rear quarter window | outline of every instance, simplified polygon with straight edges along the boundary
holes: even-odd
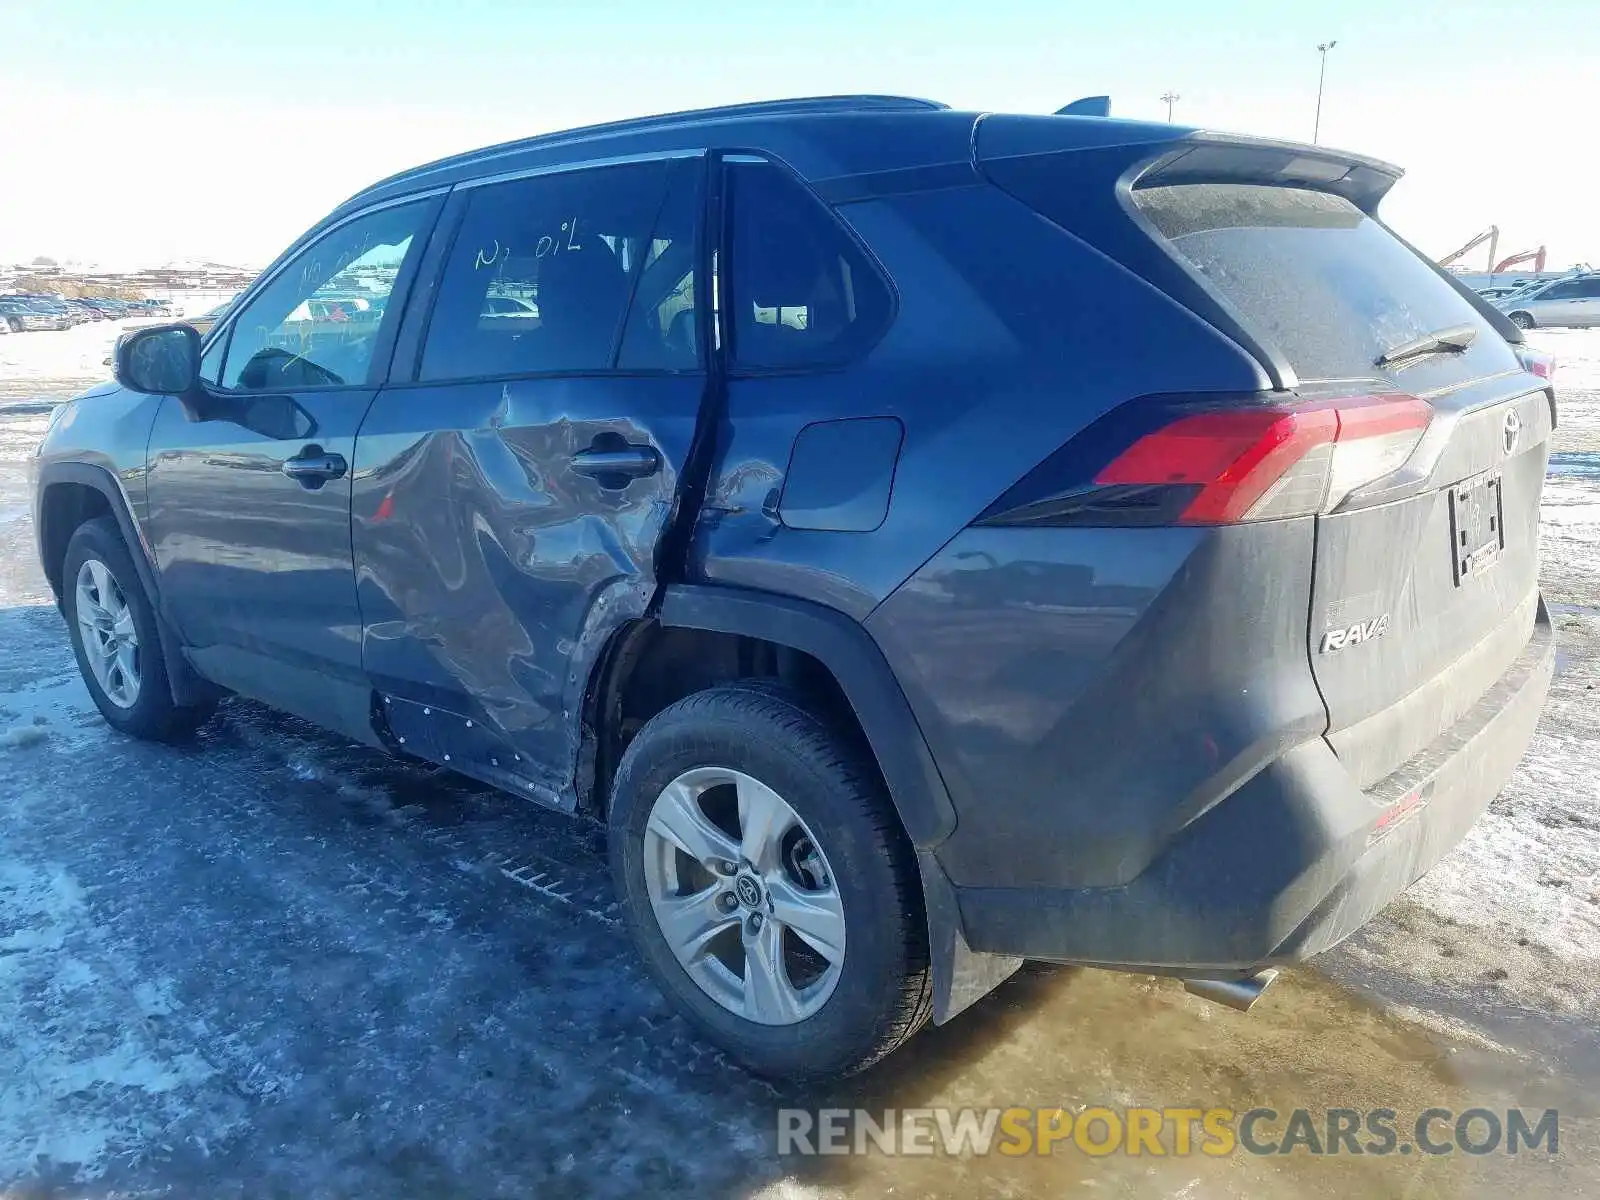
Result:
[[[835,216],[781,166],[766,161],[736,161],[729,164],[732,345],[734,368],[792,370],[840,365],[862,355],[881,337],[893,317],[894,297],[880,271]]]
[[[1231,304],[1258,336],[1275,344],[1303,379],[1369,378],[1378,373],[1374,363],[1385,351],[1430,332],[1470,323],[1479,329],[1478,339],[1467,353],[1456,356],[1449,374],[1462,379],[1516,366],[1507,347],[1474,307],[1384,226],[1341,197],[1306,189],[1237,183],[1153,186],[1133,191],[1134,204],[1178,254]]]

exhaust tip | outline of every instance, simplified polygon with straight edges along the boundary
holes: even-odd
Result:
[[[1241,1012],[1247,1012],[1277,978],[1278,970],[1269,967],[1243,979],[1216,979],[1184,978],[1185,990],[1199,997],[1219,1003]]]

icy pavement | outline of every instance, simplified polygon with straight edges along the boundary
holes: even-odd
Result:
[[[1542,583],[1557,631],[1561,654],[1548,712],[1517,776],[1457,850],[1411,890],[1410,898],[1467,928],[1494,928],[1524,936],[1565,960],[1600,968],[1600,698],[1593,690],[1600,677],[1596,656],[1600,641],[1600,478],[1583,461],[1600,422],[1600,331],[1534,331],[1535,343],[1558,355],[1558,426],[1541,516]]]
[[[650,1195],[991,1197],[1079,1193],[1114,1196],[1577,1195],[1600,1191],[1596,1117],[1600,859],[1595,683],[1600,680],[1600,476],[1581,470],[1600,422],[1600,333],[1535,335],[1562,359],[1562,424],[1543,517],[1544,579],[1562,639],[1561,670],[1533,749],[1510,786],[1460,848],[1356,940],[1282,981],[1247,1018],[1185,995],[1174,980],[1031,968],[949,1027],[927,1031],[867,1078],[815,1091],[774,1090],[733,1069],[674,1017],[643,976],[615,916],[598,832],[447,774],[391,760],[245,702],[229,702],[192,747],[154,747],[111,735],[89,702],[34,557],[23,461],[43,431],[50,402],[84,382],[40,383],[108,348],[110,331],[97,349],[3,338],[0,398],[0,1197]],[[1061,1103],[1394,1107],[1561,1107],[1560,1159],[1279,1158],[777,1159],[774,1112],[780,1104],[883,1107]]]

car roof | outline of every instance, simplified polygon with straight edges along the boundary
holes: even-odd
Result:
[[[383,179],[342,204],[334,216],[385,199],[490,175],[609,159],[705,148],[758,148],[783,158],[809,179],[966,158],[974,112],[958,113],[935,101],[901,96],[856,95],[797,98],[660,114],[554,132],[490,146],[430,162]]]
[[[777,158],[813,183],[922,167],[950,165],[971,166],[974,129],[983,112],[955,110],[939,102],[913,97],[882,95],[837,95],[756,102],[654,115],[558,131],[494,145],[429,162],[383,179],[351,197],[319,223],[318,229],[371,205],[474,180],[538,170],[708,149],[745,150]],[[1121,140],[1149,140],[1153,130],[1170,139],[1195,132],[1185,127],[1091,115],[1058,115],[1034,117],[1050,123],[1052,148],[1065,148],[1077,139],[1086,147]]]

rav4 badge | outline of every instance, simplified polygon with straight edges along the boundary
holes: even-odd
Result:
[[[1369,621],[1355,623],[1345,628],[1331,629],[1324,633],[1319,649],[1319,653],[1329,653],[1384,636],[1388,632],[1390,625],[1390,616],[1386,613]]]

